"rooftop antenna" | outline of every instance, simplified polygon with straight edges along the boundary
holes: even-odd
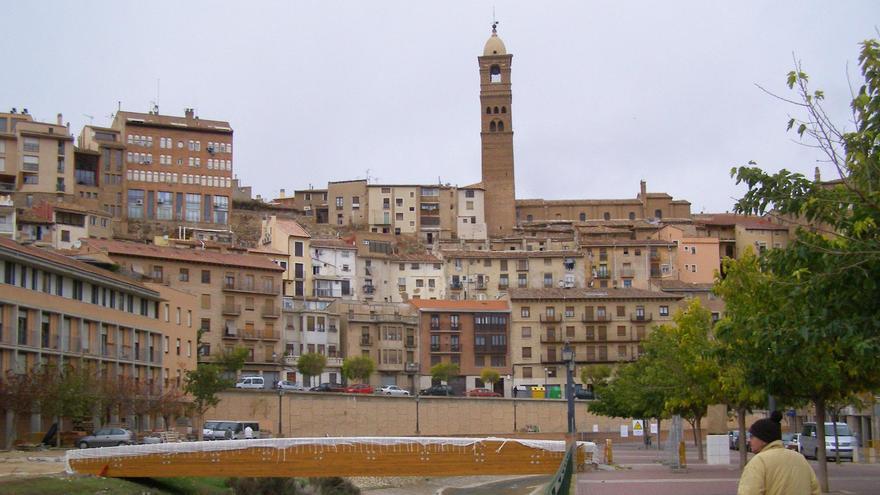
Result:
[[[370,179],[370,169],[366,169],[366,181],[369,185]]]
[[[85,114],[82,115],[90,119],[90,125],[92,125],[94,117],[93,115]]]
[[[492,33],[495,34],[496,34],[497,30],[496,32],[497,25],[500,23],[496,20],[495,10],[495,6],[493,4],[493,14]]]

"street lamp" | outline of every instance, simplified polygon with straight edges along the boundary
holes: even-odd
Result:
[[[278,399],[279,397],[278,404],[278,438],[282,438],[282,400],[284,393],[284,389],[279,387],[278,392]]]
[[[567,340],[562,348],[562,358],[566,365],[566,377],[567,381],[566,392],[568,424],[568,433],[573,436],[576,431],[574,408],[574,392],[573,373],[575,365],[574,350]]]
[[[545,395],[547,392],[548,382],[549,368],[547,367],[544,368],[545,374],[545,385],[544,390],[545,388]]]

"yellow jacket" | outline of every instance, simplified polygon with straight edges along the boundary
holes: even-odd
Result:
[[[740,480],[737,495],[820,495],[820,489],[814,472],[812,468],[802,455],[792,450],[785,449],[781,441],[777,440],[765,445],[763,449],[750,460],[745,467]]]

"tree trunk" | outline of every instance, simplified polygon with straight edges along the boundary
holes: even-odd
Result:
[[[833,427],[833,431],[835,439],[835,461],[837,465],[841,465],[840,445],[839,440],[839,436],[837,428],[837,423],[839,419],[838,407],[833,407],[833,411],[831,415],[832,419]],[[859,448],[854,445],[853,448]]]
[[[826,417],[825,402],[822,398],[815,399],[816,415],[816,435],[817,453],[816,453],[818,468],[818,473],[819,482],[822,493],[826,493],[830,492],[827,465],[827,460],[825,448],[825,430],[824,425]]]
[[[737,410],[737,424],[739,433],[738,434],[737,444],[739,457],[739,466],[741,470],[745,467],[748,457],[746,437],[746,409],[740,406]]]
[[[661,424],[662,420],[659,418],[657,418],[657,437],[656,442],[658,451],[662,449],[662,440],[661,435],[662,437],[662,431]]]
[[[6,410],[5,415],[6,446],[4,446],[5,450],[11,450],[16,439],[16,430],[15,426],[16,422],[16,415],[14,410],[10,408]]]
[[[698,452],[698,461],[704,461],[705,457],[703,449],[703,442],[701,424],[702,416],[696,416],[695,421],[695,426],[696,444]]]
[[[55,424],[57,425],[56,429],[55,442],[55,446],[60,449],[61,445],[61,438],[62,424],[63,418],[59,416],[55,416]],[[50,427],[51,429],[51,424]]]

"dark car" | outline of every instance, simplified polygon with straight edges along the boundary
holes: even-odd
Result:
[[[448,385],[436,385],[430,387],[426,389],[421,390],[420,394],[428,396],[454,396],[455,394],[452,388]]]
[[[344,392],[346,387],[340,384],[324,382],[317,386],[311,387],[308,391],[317,392]]]
[[[583,400],[592,400],[595,398],[592,390],[581,387],[577,387],[575,390],[575,398]]]

